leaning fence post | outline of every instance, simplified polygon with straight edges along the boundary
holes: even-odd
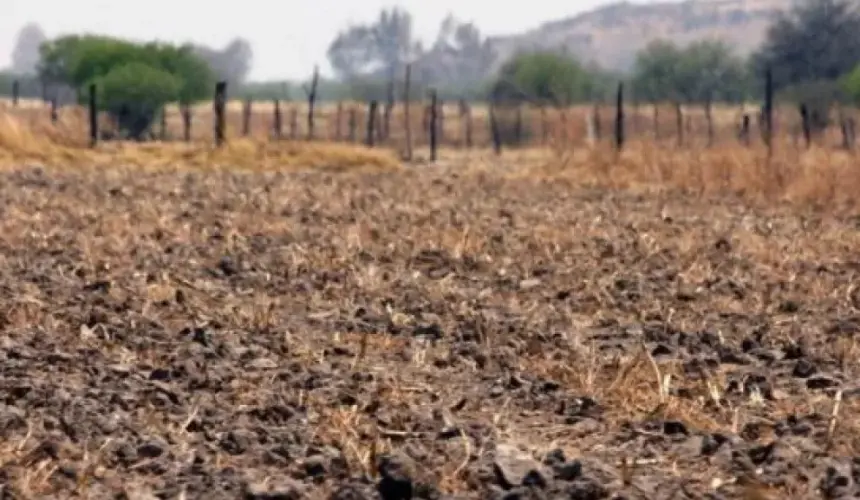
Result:
[[[215,96],[213,103],[213,108],[215,121],[214,128],[214,134],[216,147],[219,147],[223,145],[225,138],[225,117],[226,93],[227,81],[220,81],[216,83]]]

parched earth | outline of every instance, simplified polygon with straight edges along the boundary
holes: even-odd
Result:
[[[737,200],[706,200],[696,196],[599,192],[555,182],[429,168],[382,174],[81,171],[57,172],[29,168],[0,174],[0,487],[3,498],[236,498],[259,499],[465,498],[500,499],[840,498],[860,493],[858,370],[860,218],[849,213],[822,214],[746,208]]]

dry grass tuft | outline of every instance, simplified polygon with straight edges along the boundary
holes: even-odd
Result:
[[[298,141],[269,141],[262,138],[232,139],[220,150],[204,142],[184,143],[180,142],[158,143],[105,142],[94,150],[88,147],[85,122],[77,109],[70,110],[55,125],[45,121],[0,112],[0,164],[11,166],[22,164],[82,168],[128,167],[152,169],[190,167],[200,169],[228,168],[258,170],[271,170],[320,169],[330,171],[373,171],[399,169],[401,164],[391,151],[344,144]]]

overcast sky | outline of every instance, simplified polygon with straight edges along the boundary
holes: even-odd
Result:
[[[237,35],[248,39],[254,48],[253,79],[301,78],[309,75],[316,62],[326,71],[328,67],[324,56],[327,46],[339,30],[350,23],[361,23],[375,19],[381,8],[397,5],[412,12],[418,36],[426,40],[432,40],[443,18],[449,13],[462,20],[474,21],[485,34],[514,33],[539,26],[542,22],[563,18],[608,2],[604,0],[563,1],[559,0],[538,0],[502,2],[487,0],[320,0],[307,1],[287,0],[244,0],[239,2],[188,0],[0,0],[0,68],[7,66],[18,30],[28,22],[37,22],[50,38],[63,33],[90,31],[133,38],[184,41],[190,40],[220,47]]]

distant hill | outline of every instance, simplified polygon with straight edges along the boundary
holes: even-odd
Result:
[[[632,65],[637,51],[654,39],[667,39],[683,45],[696,40],[719,38],[734,47],[740,55],[746,55],[757,48],[764,39],[767,28],[777,12],[790,7],[792,0],[690,0],[682,2],[660,2],[647,4],[617,3],[599,8],[568,19],[550,22],[530,31],[517,35],[494,37],[490,40],[497,53],[494,70],[519,50],[548,49],[565,49],[585,62],[593,61],[610,70],[628,70]]]

